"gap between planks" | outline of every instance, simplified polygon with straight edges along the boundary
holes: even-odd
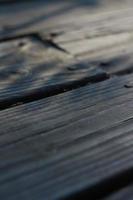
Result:
[[[118,77],[96,84],[90,86],[86,86],[57,96],[26,104],[18,107],[5,110],[0,112],[0,139],[1,143],[0,154],[1,163],[0,193],[2,199],[7,199],[10,195],[10,199],[17,199],[22,196],[27,200],[30,194],[33,200],[42,199],[46,196],[50,199],[54,199],[69,196],[78,191],[82,191],[86,188],[90,189],[105,181],[105,186],[107,180],[116,175],[122,172],[122,178],[125,172],[132,167],[132,140],[132,121],[133,119],[132,88],[127,89],[123,86],[132,79],[132,75]],[[102,193],[104,196],[105,190]]]

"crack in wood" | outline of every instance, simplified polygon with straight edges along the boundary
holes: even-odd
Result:
[[[92,84],[94,83],[103,81],[110,78],[110,77],[115,75],[118,76],[122,76],[133,72],[132,67],[131,67],[124,69],[119,70],[111,73],[107,71],[106,70],[107,67],[116,63],[121,64],[121,59],[116,60],[104,61],[99,64],[97,62],[96,68],[99,69],[103,69],[102,73],[93,74],[88,75],[88,78],[87,75],[82,78],[73,81],[69,81],[68,83],[59,84],[58,82],[56,85],[49,86],[44,88],[39,88],[32,91],[28,94],[10,97],[11,98],[5,99],[0,101],[0,110],[3,110],[13,106],[18,106],[18,105],[30,102],[55,95],[78,88],[84,86],[88,84]],[[57,36],[59,34],[54,34],[54,33],[46,37],[46,38],[40,35],[42,34],[36,33],[31,33],[27,34],[22,34],[15,36],[6,37],[0,40],[1,43],[6,42],[14,41],[16,40],[20,40],[18,44],[18,46],[23,48],[25,46],[25,42],[20,39],[31,38],[32,38],[39,42],[46,47],[50,47],[58,51],[64,53],[62,54],[67,55],[75,59],[75,57],[71,55],[72,54],[68,52],[55,42],[54,42],[53,38]],[[72,73],[76,73],[79,71],[80,74],[80,70],[76,68],[78,67],[77,66],[80,61],[77,60],[77,63],[73,65],[68,65],[67,70],[71,72]],[[82,63],[80,67],[82,70]],[[14,69],[12,73],[15,73]]]
[[[6,109],[10,107],[18,106],[26,103],[31,102],[45,98],[56,95],[69,91],[85,86],[89,84],[93,84],[95,83],[104,81],[108,79],[109,77],[110,76],[105,73],[101,74],[95,75],[91,77],[86,78],[88,77],[82,79],[78,81],[74,81],[64,84],[51,86],[43,89],[43,88],[38,89],[33,92],[32,92],[28,95],[17,97],[11,98],[7,100],[0,101],[0,110],[2,110]]]

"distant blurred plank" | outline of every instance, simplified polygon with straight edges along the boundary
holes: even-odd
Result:
[[[55,36],[54,42],[58,44],[60,47],[69,52],[74,56],[78,58],[83,61],[88,61],[94,65],[104,70],[109,74],[121,74],[128,73],[133,71],[133,60],[132,56],[133,52],[133,32],[125,32],[115,33],[111,34],[111,33],[100,35],[100,31],[98,36],[91,37],[89,36],[89,32],[87,30],[83,30],[84,35],[81,35],[81,39],[75,38],[80,35],[80,31],[75,30],[71,33],[67,32],[63,34]],[[71,36],[73,36],[73,40],[72,38]],[[67,42],[65,39],[67,38]],[[68,40],[69,37],[70,40]],[[64,37],[64,42],[63,40]]]
[[[131,25],[133,16],[132,11],[133,2],[131,0],[125,1],[121,0],[117,1],[111,0],[84,0],[70,1],[60,0],[50,1],[44,0],[46,1],[40,0],[39,1],[33,0],[35,1],[20,2],[15,4],[2,6],[0,8],[0,22],[1,24],[0,29],[1,37],[5,37],[5,35],[22,33],[27,32],[36,32],[42,30],[46,32],[65,30],[74,29],[78,27],[83,27],[87,26],[89,31],[94,33],[98,31],[102,32],[107,31],[111,32],[115,30],[133,30]],[[33,11],[36,10],[36,12]]]
[[[74,55],[80,56],[81,55],[88,54],[89,57],[99,53],[99,55],[101,51],[105,51],[109,49],[113,49],[113,48],[117,47],[121,48],[122,44],[126,50],[127,49],[129,44],[131,44],[133,40],[133,32],[122,32],[118,34],[110,34],[96,37],[88,38],[81,37],[83,38],[75,40],[68,42],[57,42],[57,44],[69,52]],[[75,30],[75,37],[78,34]],[[65,33],[64,38],[67,36]],[[129,50],[133,50],[133,47],[132,49]],[[123,50],[122,48],[121,52]],[[120,49],[119,50],[120,52]]]
[[[105,54],[106,50],[112,50],[119,49],[117,50],[120,54],[120,52],[126,53],[126,51],[133,51],[132,50],[132,45],[131,45],[133,38],[133,32],[131,31],[122,31],[117,33],[116,29],[115,28],[116,33],[110,33],[108,32],[102,33],[102,31],[99,31],[95,36],[95,34],[91,36],[91,28],[90,31],[87,29],[82,30],[79,29],[72,32],[64,33],[60,34],[55,37],[54,42],[56,43],[63,48],[70,52],[74,55],[80,55],[85,57],[84,54],[89,58],[94,57],[97,55]],[[119,48],[123,47],[122,48],[122,49]],[[129,50],[128,49],[129,46]]]

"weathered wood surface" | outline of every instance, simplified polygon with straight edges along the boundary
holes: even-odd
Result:
[[[121,78],[113,78],[104,82],[95,84],[91,86],[87,86],[53,97],[49,97],[48,99],[39,101],[3,111],[0,112],[0,160],[2,161],[0,164],[0,193],[1,199],[44,199],[44,195],[48,199],[59,199],[84,189],[87,188],[90,193],[95,196],[95,188],[100,182],[105,181],[104,188],[107,184],[111,187],[112,182],[108,181],[112,176],[116,175],[116,180],[120,177],[118,175],[133,167],[133,151],[132,134],[133,128],[132,124],[133,112],[133,89],[124,87],[125,84],[129,84],[128,81],[132,80],[132,75]],[[94,191],[91,192],[92,187],[94,187]]]
[[[70,87],[74,87],[82,81],[89,82],[106,78],[106,74],[104,70],[93,67],[87,62],[81,62],[77,59],[72,56],[53,46],[47,41],[42,42],[33,37],[25,38],[24,38],[3,42],[0,43],[0,108],[13,104],[17,103],[17,101],[22,102],[32,97],[34,99],[33,95],[37,97],[43,95],[45,97],[51,94],[66,90]]]
[[[69,28],[70,29],[76,28],[76,26],[80,26],[87,21],[93,22],[93,19],[99,22],[102,26],[106,23],[106,26],[111,23],[116,23],[115,29],[116,28],[123,26],[125,31],[126,26],[131,27],[129,22],[131,22],[132,10],[133,3],[132,0],[125,0],[127,1],[119,0],[120,1],[112,0],[73,0],[75,1],[67,0],[69,1],[61,0],[54,0],[56,1],[48,0],[41,0],[35,1],[22,1],[17,4],[1,5],[0,10],[1,15],[0,16],[1,32],[1,36],[4,36],[10,32],[11,34],[27,32],[31,31],[31,32],[45,29],[45,33],[50,30],[54,32],[56,30]],[[92,22],[88,28],[93,28]],[[117,19],[123,23],[117,23]],[[124,22],[123,20],[124,17]]]
[[[131,73],[133,70],[133,62],[132,55],[133,51],[132,38],[132,32],[127,33],[115,34],[111,36],[105,36],[87,39],[87,44],[85,39],[79,40],[68,42],[63,47],[58,41],[58,36],[56,37],[54,42],[47,38],[47,41],[41,34],[37,36],[36,35],[19,38],[1,42],[0,45],[0,51],[1,55],[0,60],[0,78],[1,76],[0,85],[0,107],[1,109],[16,103],[22,103],[36,98],[36,99],[48,96],[62,92],[66,90],[70,90],[83,84],[104,80],[105,79],[112,75],[121,75]],[[65,48],[67,44],[70,48]],[[75,53],[78,52],[78,55]]]
[[[93,1],[89,0],[79,1],[41,1],[27,1],[11,4],[2,4],[0,8],[0,113],[0,199],[5,200],[30,200],[42,200],[46,199],[51,200],[67,198],[72,199],[101,199],[120,199],[124,197],[128,197],[132,200],[132,189],[131,185],[133,176],[133,75],[133,60],[132,56],[133,52],[133,27],[132,29],[133,16],[132,1],[97,0]]]

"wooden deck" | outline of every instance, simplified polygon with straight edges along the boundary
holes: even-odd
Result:
[[[129,200],[133,200],[133,24],[133,2],[130,0],[125,1],[105,0],[64,1],[58,0],[53,1],[35,0],[19,2],[15,1],[12,3],[6,2],[0,3],[0,200],[57,200],[61,199],[79,200],[77,199]]]

